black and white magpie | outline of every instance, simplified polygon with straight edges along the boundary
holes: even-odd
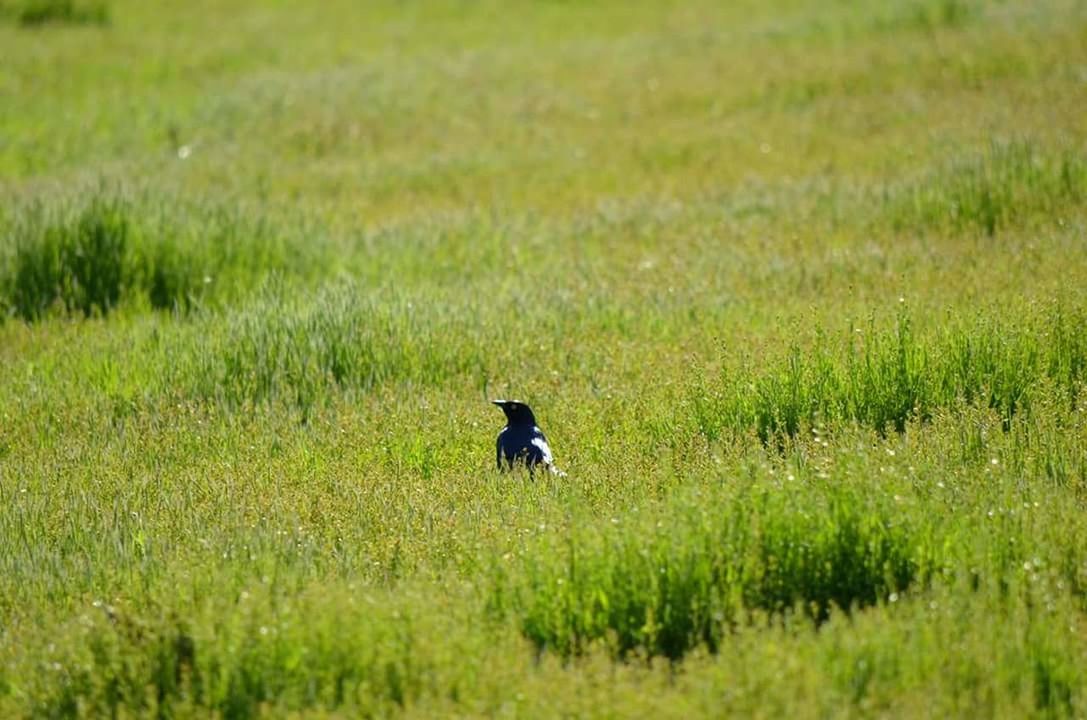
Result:
[[[538,426],[532,410],[524,402],[493,399],[492,403],[500,407],[506,415],[507,424],[499,434],[496,443],[496,462],[499,470],[512,469],[517,463],[523,463],[532,474],[537,465],[542,465],[554,475],[565,476],[554,464],[552,453],[545,436]]]

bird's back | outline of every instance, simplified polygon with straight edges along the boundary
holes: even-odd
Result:
[[[545,437],[538,427],[534,425],[507,425],[499,434],[497,440],[497,450],[499,466],[504,461],[511,466],[518,460],[522,460],[530,467],[539,463],[551,464],[552,460],[551,452]]]

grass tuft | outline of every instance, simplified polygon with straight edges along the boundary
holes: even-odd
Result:
[[[633,521],[594,537],[570,536],[564,548],[551,547],[530,555],[528,579],[520,597],[523,633],[538,647],[567,656],[584,652],[595,643],[606,642],[618,658],[634,652],[676,660],[700,644],[715,652],[734,625],[753,610],[777,614],[797,610],[817,621],[824,621],[835,607],[845,611],[870,605],[905,588],[921,573],[911,533],[883,509],[868,507],[859,497],[831,491],[829,498],[797,497],[781,491],[752,489],[736,497],[703,497],[699,506],[683,508],[680,523],[649,529]]]
[[[945,331],[940,337],[924,339],[915,335],[909,315],[903,311],[892,330],[852,328],[844,342],[832,343],[822,334],[814,347],[803,350],[795,346],[782,358],[762,363],[761,369],[724,373],[716,386],[702,382],[692,385],[692,405],[702,432],[712,439],[728,428],[741,435],[753,427],[763,444],[779,443],[821,423],[856,422],[880,432],[904,431],[910,421],[926,421],[937,409],[954,407],[957,403],[978,404],[998,411],[1007,430],[1015,415],[1027,409],[1035,392],[1053,386],[1073,408],[1087,379],[1087,332],[1083,312],[1057,306],[1048,315],[1023,325],[980,323],[974,327],[961,326]]]
[[[49,24],[99,25],[107,25],[110,20],[109,6],[102,2],[85,2],[73,0],[23,0],[14,4],[0,6],[0,11],[13,16],[21,26],[34,27]]]
[[[1054,223],[1066,211],[1087,197],[1087,164],[1079,153],[1069,150],[1054,154],[1045,152],[1031,141],[993,142],[987,152],[957,162],[920,181],[887,193],[884,200],[885,211],[896,231],[942,230],[955,232],[972,231],[991,236],[1006,228],[1032,218],[1043,217]]]
[[[486,345],[471,327],[454,318],[450,308],[436,311],[442,303],[383,296],[354,283],[337,284],[303,300],[285,298],[282,288],[273,282],[245,310],[231,315],[226,331],[202,343],[199,358],[192,358],[193,374],[189,381],[197,396],[235,407],[280,400],[306,411],[330,399],[337,390],[369,390],[384,383],[408,381],[427,385],[439,383],[481,366]]]
[[[405,706],[436,681],[431,676],[433,663],[419,652],[424,631],[413,623],[414,608],[378,609],[370,601],[358,602],[350,590],[333,584],[324,596],[282,597],[256,586],[225,602],[215,598],[198,606],[199,628],[168,613],[158,618],[153,607],[135,610],[98,601],[86,609],[78,626],[69,628],[71,642],[52,649],[55,670],[65,681],[54,686],[35,687],[35,713],[45,716],[110,715],[126,712],[152,715],[199,708],[224,717],[251,717],[274,705],[282,711],[316,707],[356,707],[364,716]],[[278,619],[282,611],[300,618],[295,622]]]
[[[126,272],[125,263],[130,244],[131,226],[123,207],[115,200],[95,199],[76,216],[63,220],[43,223],[40,216],[24,223],[16,235],[13,265],[7,285],[8,302],[19,316],[35,321],[59,303],[67,313],[79,312],[88,317],[95,313],[106,314],[119,302],[123,290]]]
[[[106,315],[124,303],[170,311],[188,311],[201,304],[236,301],[273,271],[289,277],[306,277],[331,260],[319,241],[308,233],[306,244],[263,222],[250,223],[236,214],[212,207],[194,207],[183,222],[176,213],[157,213],[150,203],[141,204],[102,192],[81,203],[34,207],[17,215],[7,223],[7,253],[0,255],[0,308],[30,323],[51,314]]]

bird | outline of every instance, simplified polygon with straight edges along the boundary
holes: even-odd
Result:
[[[566,475],[555,466],[552,453],[545,436],[537,425],[534,414],[528,405],[521,401],[497,399],[491,402],[503,410],[508,423],[497,436],[496,445],[496,462],[499,471],[512,470],[517,463],[523,463],[532,475],[537,465],[542,465],[552,474],[561,477]]]

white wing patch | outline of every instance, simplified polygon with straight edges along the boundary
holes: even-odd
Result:
[[[554,465],[553,457],[549,446],[543,437],[536,437],[530,441],[532,445],[538,448],[541,452],[542,458],[542,462],[552,474],[560,477],[564,477],[567,475]]]
[[[549,465],[553,463],[553,459],[551,451],[548,445],[544,439],[538,437],[531,440],[531,444],[539,449],[540,449],[544,463]]]

